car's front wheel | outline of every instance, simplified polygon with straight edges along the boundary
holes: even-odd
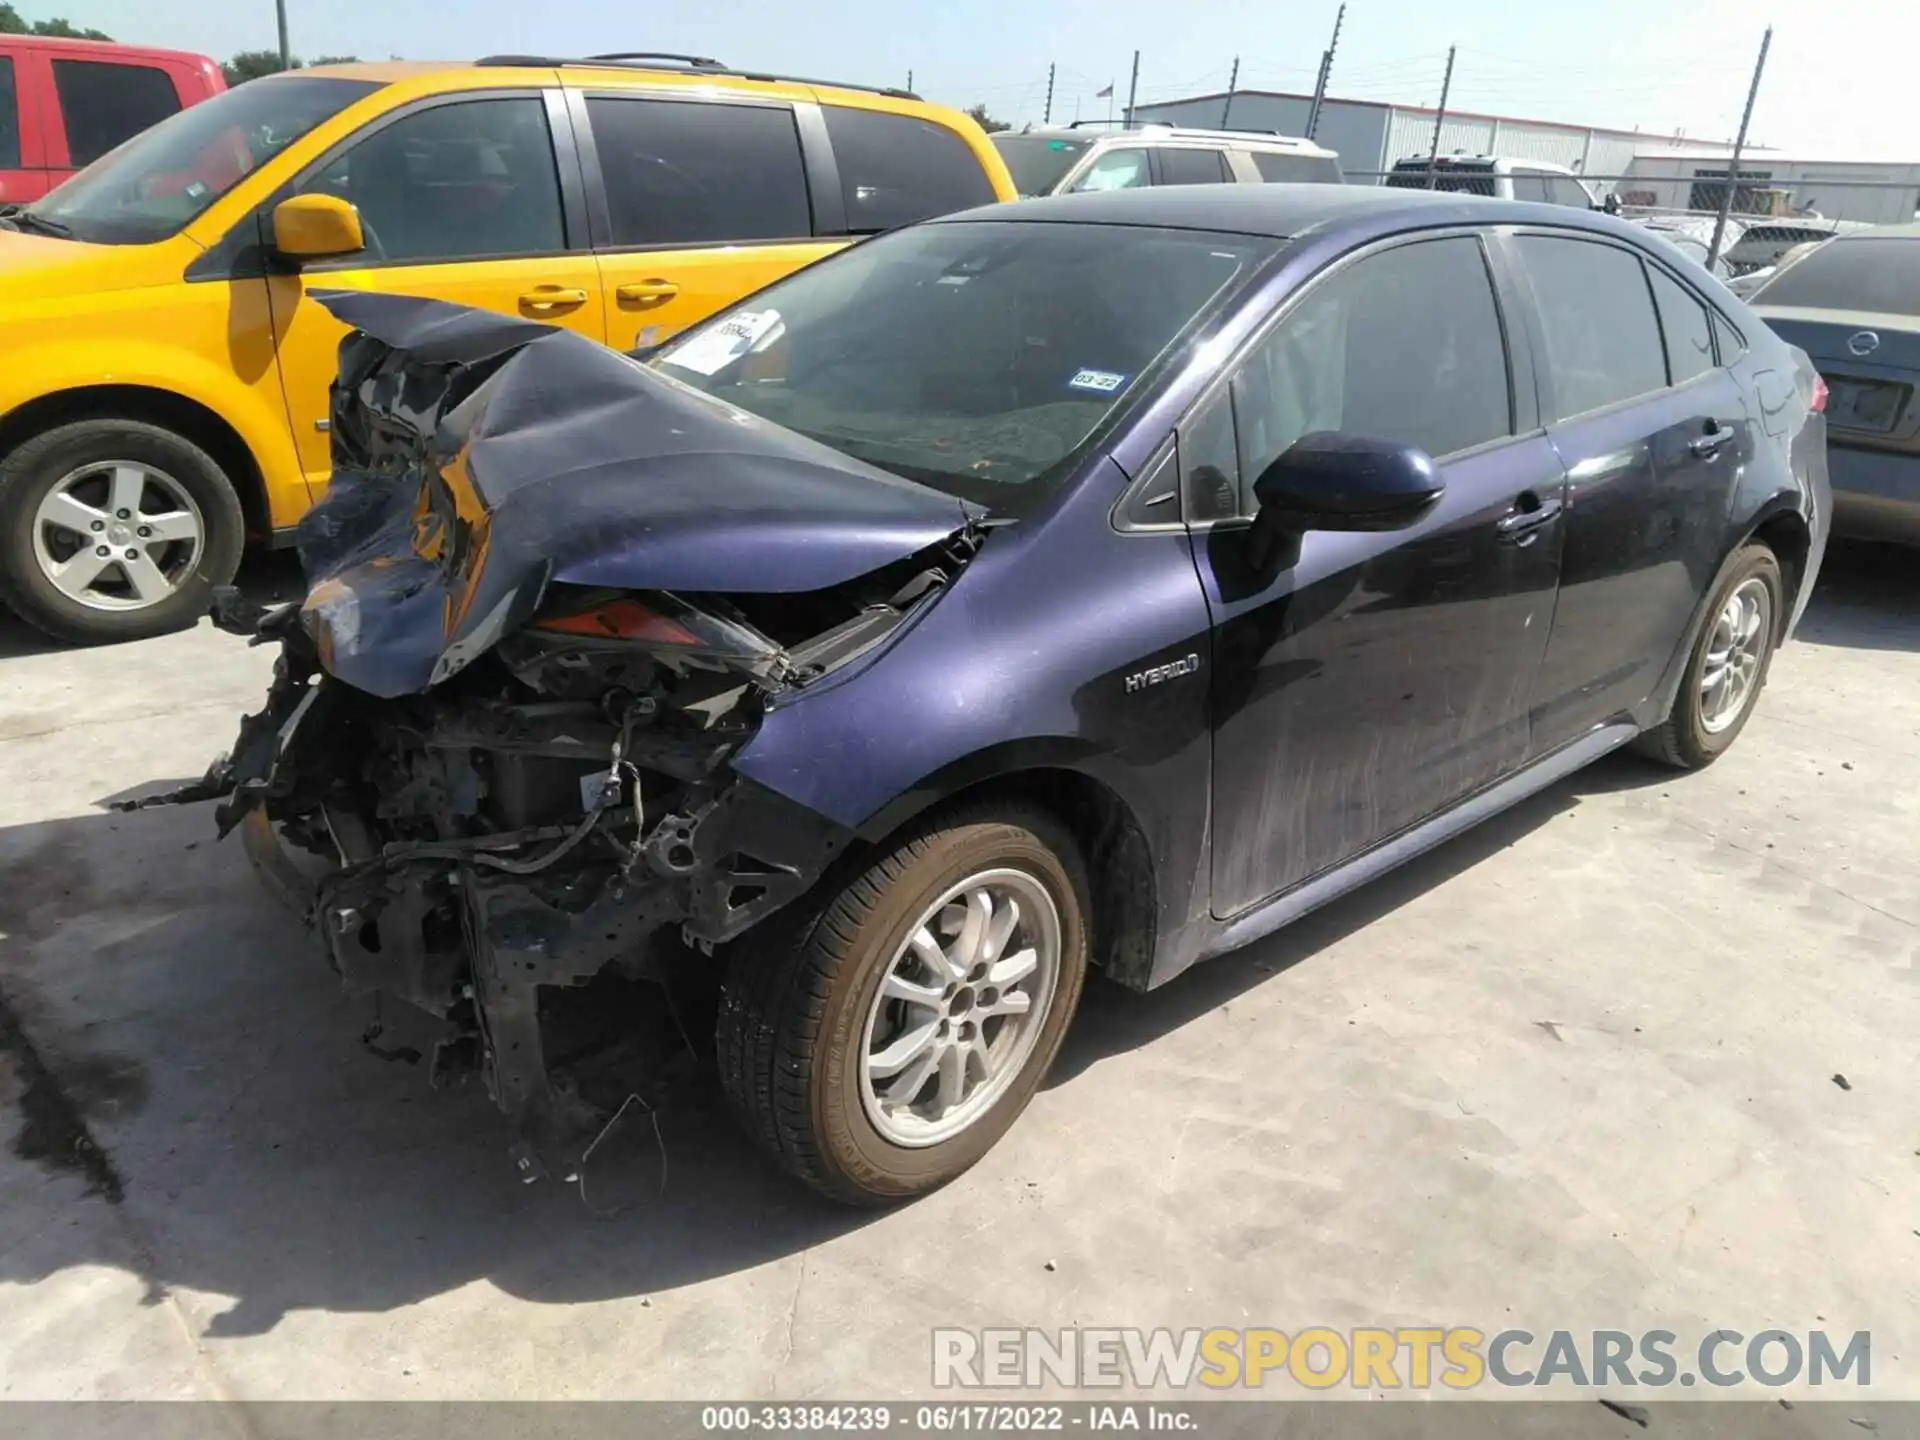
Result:
[[[1087,964],[1086,877],[1071,834],[1044,810],[1004,806],[960,814],[901,841],[821,897],[792,930],[777,916],[739,947],[726,977],[717,1036],[722,1083],[748,1131],[786,1170],[832,1197],[852,1204],[884,1203],[935,1189],[973,1165],[1017,1119],[1050,1067],[1079,1000]]]
[[[177,433],[138,421],[104,418],[61,425],[23,442],[0,461],[0,600],[37,627],[59,639],[82,644],[138,639],[187,627],[206,611],[214,586],[232,580],[245,542],[241,503],[228,477],[205,451]]]
[[[1770,547],[1757,540],[1740,549],[1724,568],[1707,606],[1706,618],[1665,721],[1639,738],[1641,752],[1679,768],[1695,769],[1710,763],[1731,746],[1748,720],[1763,688],[1786,616],[1785,592],[1778,560]]]

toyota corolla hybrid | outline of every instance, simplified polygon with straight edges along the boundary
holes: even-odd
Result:
[[[348,987],[406,999],[438,1018],[437,1072],[477,1068],[523,1135],[522,1163],[571,1166],[627,1090],[609,1088],[581,1026],[614,1044],[673,1004],[612,1003],[703,966],[719,974],[718,1070],[746,1129],[790,1174],[843,1201],[879,1202],[917,1194],[964,1171],[1015,1121],[1060,1049],[1090,967],[1142,991],[1260,936],[1623,744],[1696,768],[1735,742],[1812,587],[1829,528],[1821,382],[1806,357],[1642,229],[1582,210],[1383,188],[1246,185],[1072,196],[976,211],[879,237],[786,279],[647,355],[629,358],[562,330],[432,302],[360,294],[319,297],[350,327],[333,396],[333,488],[300,525],[307,598],[263,614],[224,594],[221,623],[283,647],[267,705],[196,788],[313,925]]]

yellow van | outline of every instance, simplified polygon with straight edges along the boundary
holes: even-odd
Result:
[[[355,64],[291,72],[255,81],[170,117],[29,206],[0,208],[0,600],[55,637],[84,642],[130,639],[188,625],[235,570],[245,546],[284,538],[328,482],[328,387],[342,330],[308,290],[377,289],[488,307],[568,327],[622,350],[656,341],[861,235],[1016,195],[1004,163],[971,118],[905,93],[743,72],[700,57],[626,53],[578,61],[510,55],[467,64]]]

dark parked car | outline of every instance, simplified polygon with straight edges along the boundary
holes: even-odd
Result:
[[[1839,235],[1784,267],[1755,293],[1750,302],[1773,330],[1811,355],[1830,390],[1827,418],[1837,534],[1920,546],[1920,312],[1920,224],[1872,228]]]
[[[221,623],[284,646],[269,702],[202,785],[269,877],[305,909],[350,988],[398,995],[443,1019],[436,1073],[477,1064],[536,1152],[570,1165],[623,1097],[580,1027],[625,1044],[688,1010],[615,998],[723,968],[716,1043],[722,1083],[750,1133],[790,1172],[840,1200],[869,1203],[919,1193],[964,1171],[1015,1120],[1057,1053],[1090,965],[1139,990],[1259,937],[1629,741],[1677,767],[1704,766],[1735,741],[1812,586],[1828,528],[1821,393],[1808,361],[1643,229],[1586,211],[1376,187],[1162,188],[992,208],[882,236],[783,281],[637,362],[560,330],[425,301],[362,294],[325,299],[351,326],[334,395],[334,488],[300,527],[312,588],[304,603],[260,614],[225,593]]]

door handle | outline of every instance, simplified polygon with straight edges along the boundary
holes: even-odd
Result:
[[[586,289],[565,287],[554,285],[542,285],[519,296],[519,303],[524,310],[547,311],[576,307],[585,304],[589,298]]]
[[[1516,501],[1514,509],[1496,523],[1496,531],[1502,539],[1523,545],[1530,544],[1536,532],[1556,519],[1562,508],[1562,501],[1556,497],[1542,497],[1533,491],[1523,491]]]
[[[673,281],[662,279],[652,279],[619,285],[615,292],[617,301],[622,304],[639,305],[656,304],[672,299],[679,294],[680,287]]]
[[[1693,455],[1704,458],[1711,458],[1735,436],[1735,430],[1729,426],[1722,426],[1711,430],[1688,442],[1688,449]]]

